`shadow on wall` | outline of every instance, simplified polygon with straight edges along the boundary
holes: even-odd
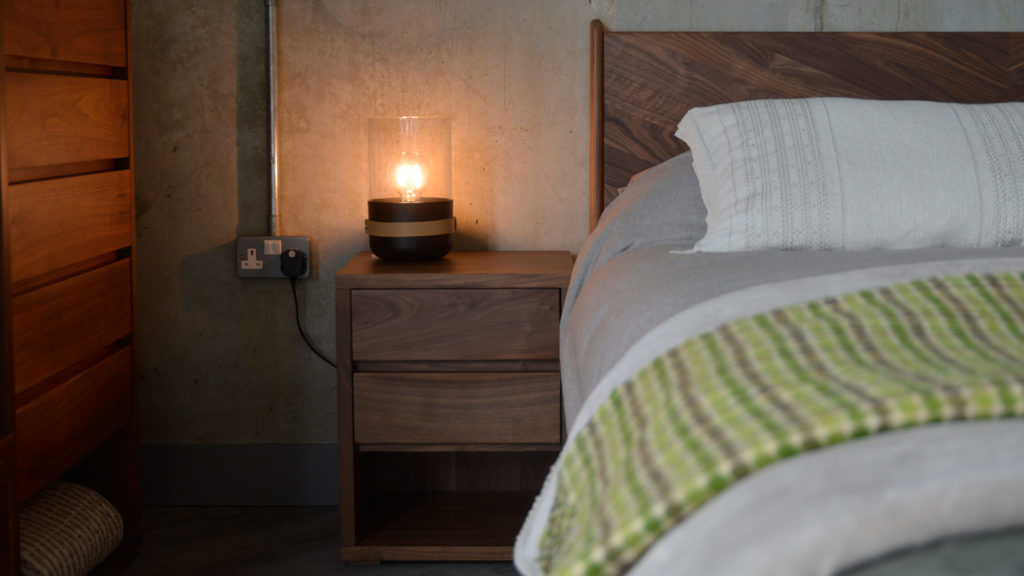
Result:
[[[489,243],[486,235],[476,234],[456,231],[453,240],[454,250],[465,251],[476,251],[494,249]]]

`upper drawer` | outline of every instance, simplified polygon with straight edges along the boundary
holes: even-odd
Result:
[[[130,139],[127,80],[11,72],[6,75],[7,90],[6,99],[7,142],[9,169],[74,163],[129,157]]]
[[[11,281],[15,283],[130,246],[132,241],[132,218],[130,188],[130,172],[116,171],[66,178],[51,179],[10,186],[10,202],[11,224],[10,241]]]
[[[42,380],[98,352],[131,332],[131,275],[130,260],[121,260],[112,264],[12,298],[12,340],[15,395],[20,394]]]
[[[4,15],[4,52],[9,55],[119,67],[125,67],[127,63],[126,4],[124,0],[66,0],[41,2],[37,0],[5,0]]]
[[[559,289],[425,289],[421,290],[353,290],[351,294],[353,359],[359,361],[473,360],[558,359]]]

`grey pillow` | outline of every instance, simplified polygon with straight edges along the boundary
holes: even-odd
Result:
[[[670,242],[679,243],[689,249],[706,234],[706,222],[707,210],[702,198],[699,182],[693,168],[692,153],[686,152],[656,165],[633,176],[628,186],[620,190],[620,195],[602,217],[602,221],[614,219],[612,227],[635,233],[635,241],[641,244]]]
[[[681,249],[691,249],[705,234],[707,212],[701,197],[699,183],[693,169],[691,153],[685,152],[635,175],[614,201],[606,208],[597,226],[581,249],[575,263],[572,284],[566,298],[566,311],[570,310],[581,285],[591,272],[613,257],[628,250],[644,246],[666,244]]]

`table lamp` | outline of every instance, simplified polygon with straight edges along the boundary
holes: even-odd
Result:
[[[427,117],[403,116],[370,118],[368,128],[370,184],[368,218],[365,223],[371,251],[381,259],[416,261],[441,259],[450,251],[455,224],[451,194],[451,119],[446,117]]]

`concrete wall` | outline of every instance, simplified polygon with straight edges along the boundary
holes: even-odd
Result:
[[[300,284],[303,317],[311,338],[334,357],[333,273],[367,244],[362,231],[367,187],[366,118],[372,115],[425,114],[453,116],[454,195],[459,226],[458,249],[578,249],[587,233],[588,23],[598,17],[613,29],[796,30],[1018,30],[1024,28],[1024,1],[1010,0],[280,0],[280,191],[284,233],[310,236],[313,244],[313,276]],[[255,0],[133,0],[132,9],[138,234],[139,342],[144,442],[152,444],[328,444],[336,440],[335,372],[305,349],[296,329],[287,281],[242,281],[234,276],[234,239],[239,235],[264,233],[266,186],[264,1]]]

